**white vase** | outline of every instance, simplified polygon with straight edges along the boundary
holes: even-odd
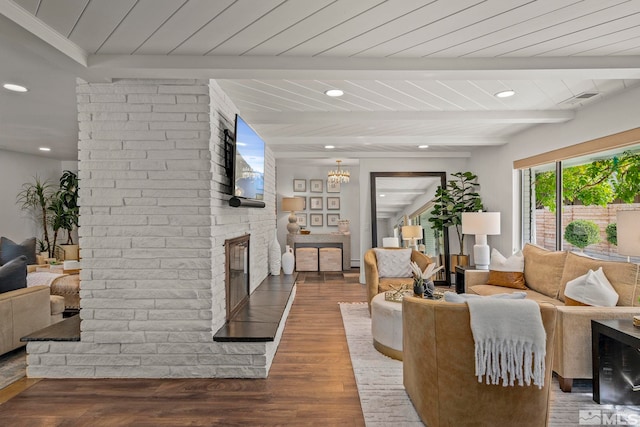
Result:
[[[269,249],[269,268],[271,275],[275,276],[280,275],[281,265],[281,247],[278,241],[277,236],[277,229],[275,232],[274,239],[270,242]]]
[[[282,269],[285,275],[289,275],[293,273],[295,265],[295,259],[294,255],[293,250],[289,245],[286,245],[286,249],[282,257]]]

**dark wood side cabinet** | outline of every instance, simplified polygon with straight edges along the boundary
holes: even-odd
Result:
[[[460,294],[465,292],[465,270],[476,270],[475,265],[467,265],[463,266],[457,265],[455,267],[455,281],[456,293]]]
[[[633,326],[632,318],[627,319],[605,320],[591,320],[592,336],[593,395],[594,402],[602,404],[640,405],[640,329]]]

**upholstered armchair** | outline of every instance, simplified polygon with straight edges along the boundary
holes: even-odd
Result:
[[[413,281],[411,275],[404,277],[390,277],[380,278],[379,275],[376,254],[374,249],[370,249],[364,254],[365,273],[365,277],[367,292],[367,300],[370,308],[371,301],[375,295],[392,289],[391,286],[398,286],[404,283],[411,284]],[[411,261],[415,261],[423,271],[431,262],[431,258],[416,250],[412,250],[411,255]],[[386,250],[398,250],[402,248],[383,248]]]
[[[542,321],[546,334],[546,348],[544,385],[541,389],[537,386],[516,386],[489,385],[479,382],[475,374],[475,353],[473,336],[470,327],[470,316],[467,304],[450,303],[409,297],[404,297],[403,304],[403,379],[405,388],[415,408],[423,422],[430,427],[447,426],[526,426],[537,427],[547,425],[549,416],[549,401],[556,316],[556,308],[549,304],[540,304]]]

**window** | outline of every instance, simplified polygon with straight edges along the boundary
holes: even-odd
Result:
[[[627,260],[627,254],[618,253],[617,240],[618,233],[616,219],[618,210],[633,210],[640,211],[640,145],[602,151],[594,154],[578,156],[551,163],[522,170],[523,215],[522,216],[523,241],[534,243],[549,249],[561,249],[578,251],[597,258],[619,260]],[[635,254],[630,260],[640,263],[640,253]],[[560,196],[556,190],[559,185],[563,189]]]

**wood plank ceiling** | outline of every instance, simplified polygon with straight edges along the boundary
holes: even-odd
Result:
[[[640,1],[608,0],[447,0],[215,0],[0,0],[0,12],[79,62],[91,74],[102,77],[154,77],[215,78],[248,120],[280,158],[331,157],[323,146],[334,145],[342,157],[406,155],[432,155],[470,151],[474,146],[504,144],[511,135],[533,125],[571,120],[575,110],[636,85],[640,76]],[[336,87],[346,92],[341,98],[328,98],[323,92]],[[515,97],[499,99],[494,94],[507,88],[516,91]],[[425,144],[431,147],[421,151],[416,146]]]

